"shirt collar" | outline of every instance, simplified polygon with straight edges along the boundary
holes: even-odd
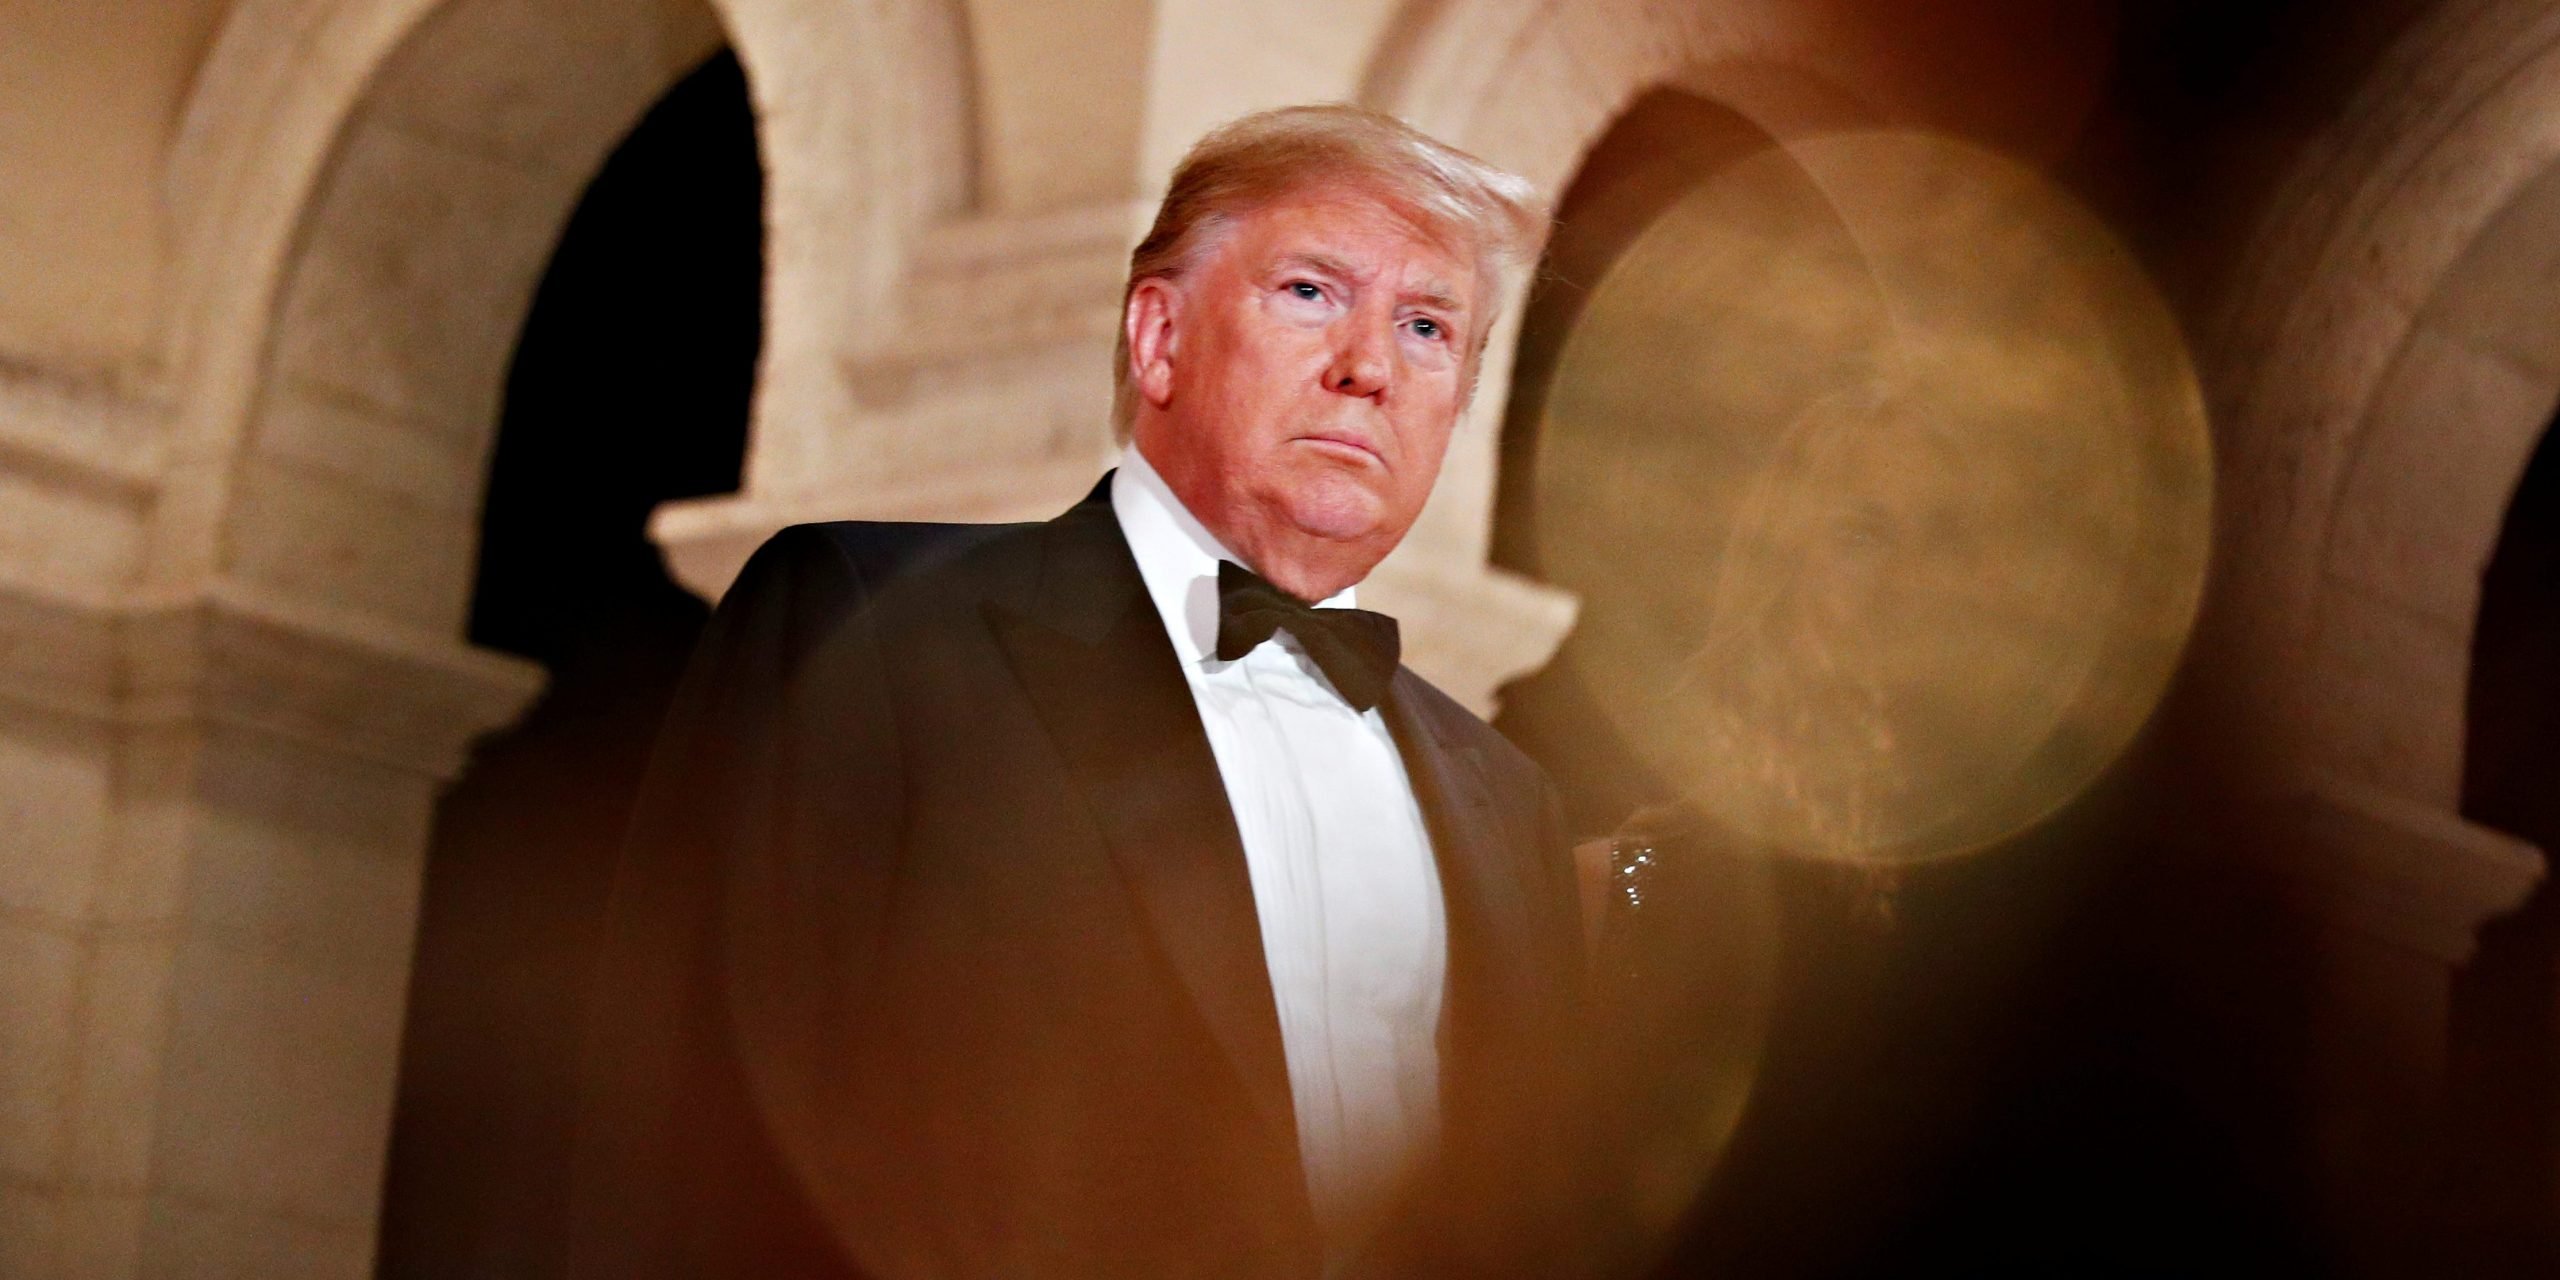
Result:
[[[1217,565],[1222,560],[1246,563],[1222,544],[1178,498],[1133,442],[1123,447],[1109,493],[1115,515],[1148,592],[1181,660],[1187,665],[1199,665],[1214,656],[1219,620]],[[1321,607],[1356,607],[1356,588],[1350,587],[1317,604]]]

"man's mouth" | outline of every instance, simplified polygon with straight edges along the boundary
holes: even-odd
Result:
[[[1317,446],[1321,451],[1338,455],[1349,461],[1366,461],[1384,467],[1383,455],[1362,437],[1345,432],[1320,432],[1298,437],[1298,442]]]

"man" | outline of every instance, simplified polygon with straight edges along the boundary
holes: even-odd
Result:
[[[1209,135],[1184,162],[1129,273],[1116,404],[1129,443],[1117,470],[1055,521],[1021,526],[825,525],[786,529],[757,554],[722,605],[669,719],[619,891],[583,1131],[575,1262],[584,1273],[932,1276],[1294,1276],[1536,1270],[1532,1224],[1557,1207],[1564,1095],[1556,1071],[1574,1031],[1580,941],[1568,855],[1542,775],[1481,722],[1395,663],[1393,623],[1354,609],[1354,589],[1418,517],[1475,378],[1501,272],[1533,250],[1538,225],[1524,184],[1374,112],[1319,106],[1249,116]]]

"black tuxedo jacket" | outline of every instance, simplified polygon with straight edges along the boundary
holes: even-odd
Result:
[[[758,551],[718,610],[669,715],[619,877],[583,1090],[570,1252],[576,1275],[1116,1276],[1309,1276],[1318,1266],[1275,1010],[1240,841],[1190,690],[1109,505],[1106,484],[1049,523],[1003,526],[836,524],[787,528]],[[1407,670],[1398,670],[1383,708],[1426,816],[1447,905],[1450,950],[1442,1035],[1444,1150],[1370,1260],[1374,1273],[1535,1273],[1564,1199],[1565,1068],[1577,1035],[1580,941],[1568,852],[1543,775],[1491,729]]]

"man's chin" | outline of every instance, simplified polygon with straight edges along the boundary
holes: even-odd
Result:
[[[1386,521],[1386,504],[1366,486],[1346,477],[1334,476],[1317,481],[1289,494],[1285,508],[1291,525],[1307,536],[1336,542],[1359,542],[1378,536]]]

